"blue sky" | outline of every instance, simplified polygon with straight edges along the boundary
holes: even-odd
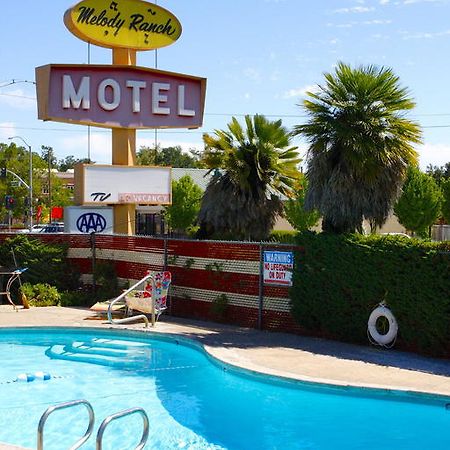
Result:
[[[161,145],[181,145],[186,149],[193,148],[202,149],[202,133],[226,127],[232,116],[260,113],[275,119],[281,118],[287,128],[305,121],[304,113],[299,106],[306,90],[323,81],[323,73],[333,71],[335,63],[342,61],[353,65],[372,64],[392,67],[418,104],[410,116],[423,127],[423,145],[418,146],[422,170],[429,164],[442,165],[450,161],[450,0],[231,0],[219,2],[208,0],[159,0],[158,4],[175,14],[183,25],[183,33],[175,45],[158,50],[158,68],[208,78],[204,124],[203,129],[160,131],[157,137]],[[34,67],[51,63],[86,63],[88,59],[87,44],[71,34],[63,23],[63,13],[77,2],[70,0],[23,0],[2,2],[1,16],[0,135],[0,142],[7,142],[9,136],[20,135],[39,153],[41,145],[52,146],[59,160],[70,154],[80,158],[88,156],[88,133],[86,127],[52,122],[45,123],[37,119],[34,84],[18,83],[6,86],[12,79],[34,81]],[[90,133],[90,157],[98,163],[111,163],[111,143],[109,130],[92,127]],[[95,64],[110,64],[112,51],[91,45],[90,61]],[[152,129],[137,133],[137,146],[155,144],[155,134]],[[137,65],[154,68],[155,52],[139,52]],[[304,154],[307,145],[299,138],[296,142]]]

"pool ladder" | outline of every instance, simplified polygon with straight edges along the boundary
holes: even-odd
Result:
[[[37,450],[44,450],[44,441],[43,436],[44,426],[50,414],[51,414],[55,411],[81,405],[85,406],[89,415],[89,422],[88,427],[83,437],[76,442],[69,450],[75,450],[81,447],[91,436],[94,426],[95,415],[92,405],[86,400],[81,399],[57,404],[48,408],[41,417],[38,425],[37,440]],[[141,439],[135,450],[142,450],[147,442],[149,433],[149,419],[144,409],[138,407],[134,407],[111,415],[105,418],[98,429],[96,440],[96,450],[102,450],[102,441],[104,432],[109,423],[123,417],[135,414],[141,415],[143,420],[143,431]]]

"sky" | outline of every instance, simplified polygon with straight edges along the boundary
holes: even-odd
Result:
[[[301,105],[306,91],[323,82],[324,73],[333,72],[337,62],[341,61],[354,66],[373,64],[392,68],[416,102],[416,108],[407,116],[419,123],[423,130],[423,144],[417,146],[422,170],[430,164],[440,166],[450,161],[450,0],[229,0],[225,2],[206,0],[159,0],[158,4],[173,13],[183,25],[183,33],[176,43],[157,51],[157,67],[162,70],[182,73],[207,78],[205,113],[203,127],[195,130],[143,130],[137,132],[137,147],[152,146],[157,142],[162,146],[180,145],[184,149],[203,150],[202,133],[226,128],[233,115],[242,121],[245,114],[263,114],[273,120],[280,119],[288,129],[307,120]],[[8,137],[19,136],[36,152],[41,153],[41,146],[51,146],[58,160],[70,155],[79,158],[90,158],[97,163],[111,164],[111,131],[107,129],[37,120],[34,67],[51,64],[111,64],[111,50],[88,44],[74,36],[64,25],[63,13],[77,2],[73,0],[23,0],[16,2],[3,0],[0,17],[1,46],[0,51],[0,142],[8,143]],[[139,66],[155,68],[155,51],[138,52],[137,62]],[[300,137],[294,140],[305,159],[307,144]]]

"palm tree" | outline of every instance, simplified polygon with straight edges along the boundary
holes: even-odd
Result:
[[[214,135],[204,134],[205,152],[202,161],[212,170],[217,169],[205,191],[198,219],[200,226],[198,236],[202,238],[216,237],[231,237],[239,239],[253,239],[258,240],[267,238],[273,227],[277,214],[281,214],[283,210],[282,197],[290,197],[300,173],[297,168],[299,161],[297,148],[290,145],[291,136],[282,125],[280,120],[271,122],[261,115],[245,117],[246,129],[233,117],[226,130],[215,130]]]
[[[408,90],[400,86],[398,77],[389,68],[370,66],[353,69],[344,63],[339,63],[334,74],[325,73],[325,86],[318,86],[318,92],[308,92],[309,99],[304,101],[304,107],[309,115],[308,123],[294,127],[294,134],[305,136],[309,142],[307,175],[309,182],[309,189],[305,203],[307,208],[319,210],[323,218],[323,230],[338,233],[352,232],[362,229],[363,218],[368,219],[373,226],[380,226],[385,222],[400,191],[408,166],[417,163],[417,154],[412,145],[420,142],[421,132],[418,125],[403,116],[416,105],[409,96]]]

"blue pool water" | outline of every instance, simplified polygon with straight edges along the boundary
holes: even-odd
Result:
[[[49,406],[65,401],[85,398],[93,405],[96,416],[95,434],[101,421],[107,416],[124,409],[139,406],[145,408],[150,420],[150,434],[146,449],[246,449],[328,449],[336,450],[345,449],[448,450],[450,446],[450,399],[446,398],[302,384],[254,376],[213,363],[207,355],[193,344],[169,338],[151,338],[147,335],[100,330],[54,329],[10,329],[0,331],[0,352],[2,359],[0,370],[0,441],[36,449],[36,434],[39,418]],[[82,406],[72,410],[58,411],[51,415],[45,427],[44,440],[46,450],[63,450],[69,448],[84,432],[87,426],[87,412]],[[142,422],[138,415],[111,422],[104,435],[105,450],[134,449],[141,436]],[[50,373],[50,380],[14,381],[19,374],[40,372]],[[95,449],[95,436],[82,448]]]

